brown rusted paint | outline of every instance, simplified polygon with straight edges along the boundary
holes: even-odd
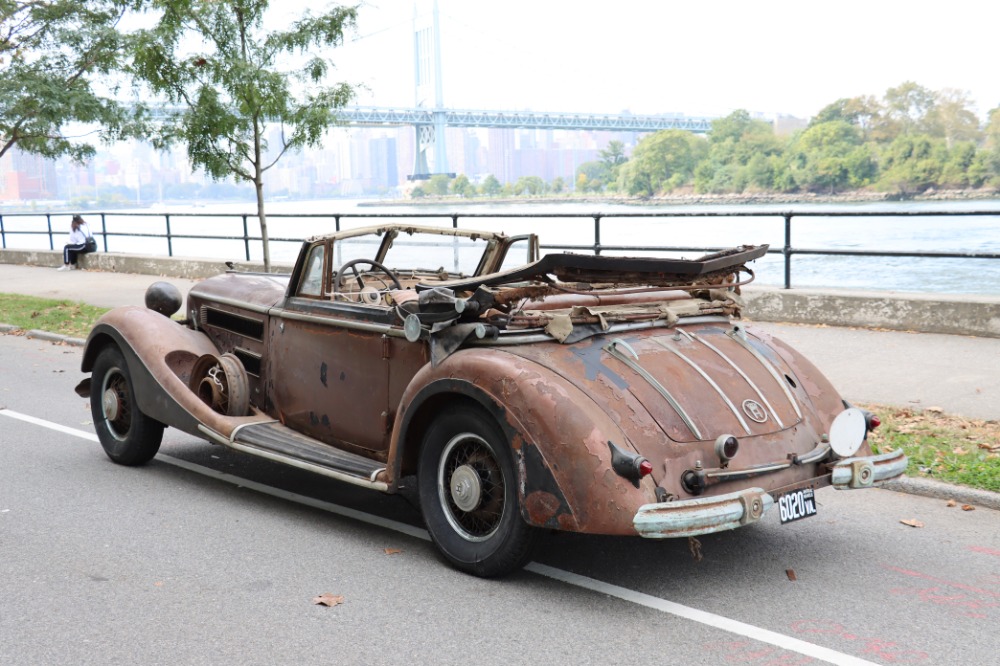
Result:
[[[720,467],[713,440],[728,433],[740,440],[740,454],[727,464],[731,470],[803,454],[814,449],[844,405],[839,395],[815,367],[781,342],[759,332],[748,339],[766,364],[731,337],[732,326],[726,317],[605,335],[570,344],[549,341],[500,347],[478,346],[459,350],[432,367],[426,332],[414,343],[403,338],[401,321],[393,308],[294,296],[306,252],[317,243],[327,246],[325,265],[329,274],[332,243],[365,232],[354,229],[307,242],[291,278],[230,274],[202,282],[189,295],[187,313],[202,330],[193,331],[143,308],[119,308],[102,319],[86,352],[91,363],[98,344],[113,340],[130,349],[129,368],[150,378],[139,399],[143,412],[199,436],[198,423],[228,439],[237,426],[273,418],[316,441],[386,463],[375,479],[396,491],[402,474],[414,472],[415,453],[430,420],[463,400],[477,403],[497,421],[515,455],[521,511],[528,523],[541,527],[604,534],[636,534],[632,521],[639,507],[657,501],[656,487],[679,499],[692,498],[681,482],[685,470]],[[550,283],[503,285],[501,279],[489,287],[495,314],[510,315],[519,326],[543,326],[554,313],[567,316],[573,306],[624,306],[616,321],[640,321],[653,315],[628,311],[628,306],[652,302],[670,305],[697,301],[688,291],[641,288],[587,294],[566,292],[586,285],[556,287]],[[249,378],[254,417],[225,417],[209,409],[187,386],[193,363],[202,355],[236,352],[260,356],[259,376]],[[821,464],[800,465],[753,478],[753,485],[772,492],[830,483]],[[648,458],[654,471],[636,486],[612,470],[608,443]],[[485,238],[495,241],[481,265],[494,270],[503,258],[507,236],[434,228],[431,233]],[[696,315],[735,313],[736,302],[721,307],[707,295],[690,310]],[[754,421],[743,402],[760,399],[759,391],[767,397],[769,419]],[[390,236],[423,229],[388,225],[367,229],[385,236],[377,260],[384,255]],[[747,488],[746,481],[729,480],[708,487],[703,498]],[[599,271],[591,275],[641,283],[642,275]],[[413,271],[396,301],[402,302],[420,277]],[[575,313],[575,323],[600,323],[598,315]],[[609,353],[607,347],[614,337],[622,340],[621,357]],[[706,277],[714,283],[727,281],[731,271]],[[633,352],[641,372],[625,361]],[[526,314],[511,313],[511,303],[522,307]],[[674,277],[661,275],[648,283],[657,284]],[[666,390],[677,400],[674,405],[663,397]]]

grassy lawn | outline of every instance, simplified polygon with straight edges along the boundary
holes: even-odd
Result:
[[[881,452],[902,449],[910,459],[907,475],[924,477],[975,488],[1000,492],[1000,422],[969,419],[944,413],[934,408],[923,410],[881,405],[866,405],[865,408],[877,414],[883,423],[870,437],[874,448]]]
[[[20,295],[0,293],[0,323],[13,325],[26,330],[41,330],[65,335],[76,338],[86,338],[96,320],[109,309],[63,300],[52,300]]]

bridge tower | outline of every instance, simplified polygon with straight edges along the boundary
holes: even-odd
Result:
[[[435,174],[449,174],[445,141],[445,116],[443,94],[438,1],[434,0],[429,25],[427,15],[419,16],[415,4],[413,21],[415,77],[415,107],[432,109],[433,124],[419,124],[415,126],[416,138],[415,165],[410,180],[424,180]],[[433,148],[433,155],[430,163],[427,156]]]

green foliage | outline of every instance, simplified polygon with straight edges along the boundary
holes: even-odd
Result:
[[[491,197],[494,197],[500,194],[502,189],[501,185],[495,175],[489,174],[484,179],[481,185],[480,190],[483,195]]]
[[[42,330],[78,338],[86,338],[95,323],[109,309],[63,300],[52,300],[14,294],[0,293],[0,310],[3,314],[0,322],[26,330]]]
[[[115,81],[112,77],[119,69],[128,39],[117,27],[121,18],[138,1],[126,0],[0,0],[0,124],[0,157],[16,145],[20,150],[52,158],[66,155],[80,162],[95,153],[94,145],[65,133],[66,125],[73,123],[102,125],[105,140],[113,140],[131,131],[130,114],[122,105],[95,89],[93,83],[99,79],[103,87]]]
[[[454,193],[464,198],[471,198],[477,196],[477,191],[475,187],[464,174],[459,174],[452,183],[451,188]]]
[[[185,143],[191,163],[216,179],[235,178],[253,183],[257,193],[258,215],[262,232],[265,268],[270,263],[263,195],[263,175],[287,152],[318,144],[326,130],[337,123],[336,111],[353,99],[353,87],[344,83],[328,85],[326,81],[333,64],[319,54],[342,43],[345,30],[355,26],[356,10],[352,7],[334,7],[315,17],[310,10],[289,26],[274,28],[263,21],[269,0],[146,0],[158,19],[153,27],[137,32],[128,71],[155,95],[179,107],[176,113],[158,126],[151,138],[157,147]]]
[[[714,120],[706,141],[681,133],[672,135],[662,132],[645,137],[636,147],[630,160],[616,166],[618,190],[632,195],[650,196],[692,183],[698,193],[738,193],[752,191],[833,193],[870,187],[909,195],[934,187],[1000,187],[1000,108],[991,111],[985,129],[981,129],[966,94],[955,90],[930,91],[910,81],[888,90],[882,100],[869,96],[841,99],[821,109],[806,129],[787,138],[776,136],[770,123],[753,118],[743,109]],[[578,168],[576,184],[578,192],[593,188],[586,167]]]
[[[430,177],[426,188],[428,193],[440,196],[444,196],[448,194],[451,180],[447,175],[441,174],[437,174]]]
[[[605,185],[612,179],[612,171],[607,162],[601,161],[590,161],[582,163],[577,169],[576,174],[576,190],[580,192],[598,192],[604,189]]]
[[[565,188],[565,180],[561,177],[556,177],[553,181],[551,185],[551,191],[556,194],[559,194],[563,192]]]
[[[426,197],[427,193],[422,186],[417,186],[412,189],[411,194],[411,198],[416,199],[421,199]]]
[[[620,190],[632,195],[651,196],[662,190],[668,191],[686,183],[692,178],[700,157],[705,153],[705,143],[701,138],[680,130],[664,130],[645,137],[636,146],[631,160],[619,167],[618,185]]]
[[[527,194],[531,196],[537,196],[544,193],[548,190],[548,186],[540,177],[534,176],[521,176],[513,186],[513,194],[518,195]]]

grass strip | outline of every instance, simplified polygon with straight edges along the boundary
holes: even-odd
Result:
[[[66,300],[53,300],[15,294],[0,293],[0,323],[12,325],[25,330],[41,330],[76,338],[86,338],[97,319],[110,309]]]
[[[862,407],[877,414],[883,424],[870,435],[872,446],[879,452],[902,449],[909,458],[908,476],[919,476],[979,489],[1000,492],[1000,422],[971,419],[944,413],[940,408],[917,409],[882,405],[866,405]]]

